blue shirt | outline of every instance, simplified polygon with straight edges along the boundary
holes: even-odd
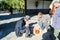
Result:
[[[60,6],[55,10],[52,23],[52,27],[56,28],[60,28]]]

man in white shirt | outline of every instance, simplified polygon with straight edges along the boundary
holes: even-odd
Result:
[[[44,16],[42,12],[38,12],[38,24],[42,30],[43,30],[49,26],[49,19],[50,18],[46,17],[46,15]]]

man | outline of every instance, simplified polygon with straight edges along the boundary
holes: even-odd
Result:
[[[51,25],[55,30],[54,35],[55,33],[56,39],[57,40],[59,39],[57,37],[60,31],[60,2],[56,1],[55,3],[54,1],[54,6],[56,7],[53,18],[52,25]]]
[[[22,36],[23,33],[26,32],[26,37],[29,37],[30,33],[29,26],[29,20],[30,18],[31,17],[27,16],[21,19],[17,22],[15,30],[17,37]]]
[[[51,9],[50,12],[52,14],[51,17],[51,24],[49,25],[52,25],[52,22],[54,14],[56,7],[54,6],[54,2],[58,1],[59,3],[60,0],[53,0],[49,7]]]
[[[38,12],[38,24],[42,30],[43,30],[49,26],[49,18],[45,16],[44,16],[42,12]]]
[[[59,3],[60,0],[54,0],[53,0],[49,7],[51,9],[52,9],[53,3],[56,1],[58,1]]]

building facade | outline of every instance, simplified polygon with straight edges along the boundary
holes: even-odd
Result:
[[[37,14],[37,12],[41,11],[45,14],[48,14],[49,10],[49,5],[51,4],[52,0],[25,0],[25,13],[28,14]]]

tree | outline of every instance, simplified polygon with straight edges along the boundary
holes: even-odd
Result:
[[[0,4],[1,7],[3,7],[3,9],[9,9],[11,8],[16,9],[20,9],[18,10],[24,9],[24,0],[3,0]]]
[[[9,9],[9,5],[7,4],[3,1],[1,1],[0,4],[0,9],[4,10],[5,9]]]
[[[16,9],[23,8],[24,8],[24,0],[4,0],[5,2],[6,3],[12,7],[13,8],[18,8]]]

